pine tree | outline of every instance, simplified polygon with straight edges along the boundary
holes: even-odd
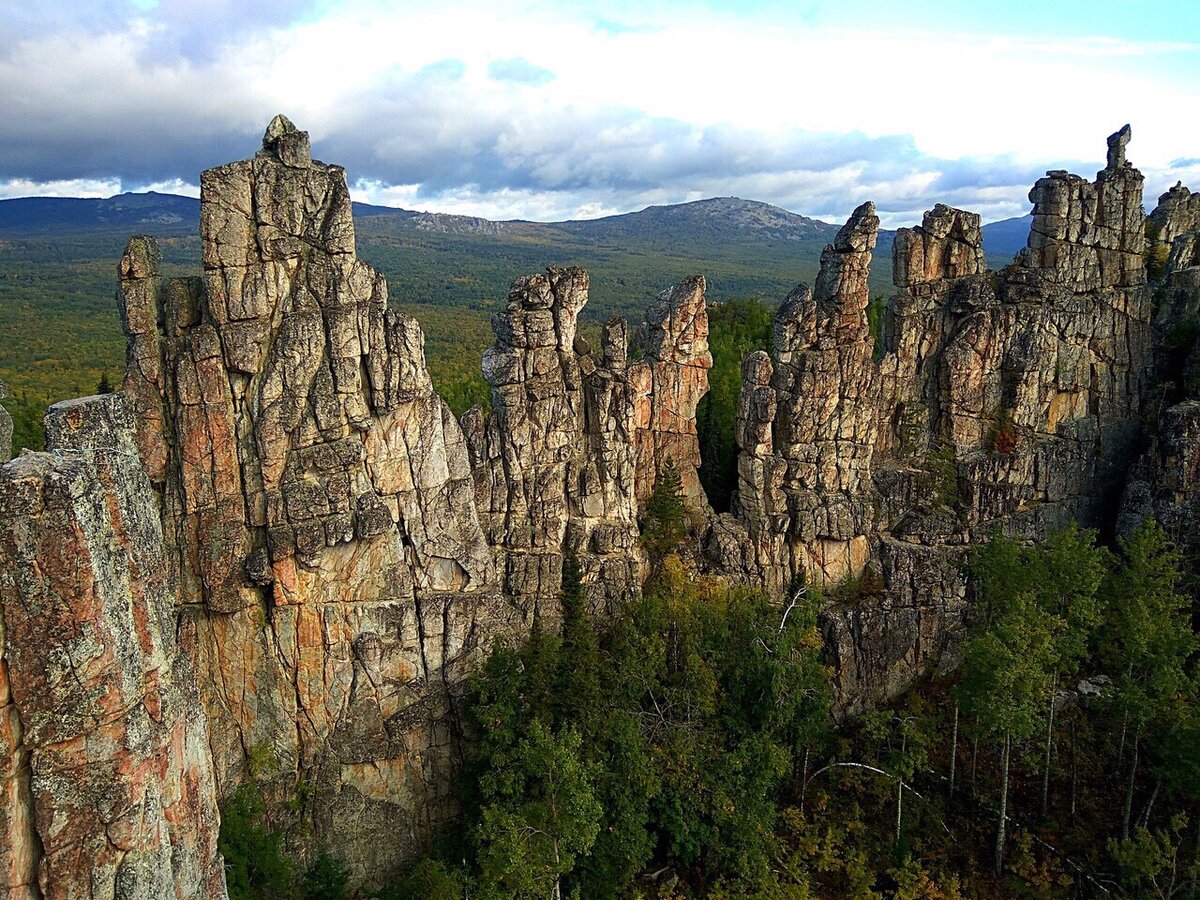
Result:
[[[1108,615],[1104,653],[1117,678],[1114,709],[1120,718],[1122,735],[1133,734],[1122,826],[1122,839],[1129,839],[1132,804],[1139,766],[1142,739],[1149,729],[1168,730],[1181,707],[1195,702],[1196,684],[1189,674],[1188,659],[1198,646],[1191,625],[1191,600],[1180,591],[1182,557],[1153,519],[1146,519],[1131,535],[1118,541],[1123,565],[1115,570],[1105,587]]]
[[[678,549],[686,532],[686,511],[683,498],[681,477],[678,468],[673,460],[668,460],[659,474],[651,495],[646,504],[643,516],[641,541],[654,559],[659,560]]]

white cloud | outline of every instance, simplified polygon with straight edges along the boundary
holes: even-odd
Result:
[[[281,110],[312,133],[317,156],[346,165],[360,200],[505,218],[548,219],[599,215],[701,196],[739,194],[830,219],[841,218],[862,199],[875,199],[887,224],[912,221],[937,200],[967,205],[994,219],[1022,213],[1030,182],[1046,168],[1069,167],[1090,176],[1103,161],[1105,135],[1132,119],[1131,159],[1148,173],[1148,195],[1200,170],[1174,161],[1200,152],[1200,117],[1181,114],[1200,102],[1200,47],[1182,40],[1152,42],[1048,35],[1002,36],[895,29],[816,27],[794,18],[780,24],[759,16],[641,6],[606,24],[554,4],[505,5],[456,2],[420,7],[363,1],[319,6],[274,0],[248,21],[232,16],[233,0],[212,6],[192,0],[167,0],[105,26],[91,18],[14,31],[0,49],[0,175],[10,192],[47,183],[106,185],[194,184],[200,168],[251,154],[265,121]]]
[[[25,179],[10,179],[0,182],[0,199],[10,199],[24,197],[65,197],[106,198],[121,192],[121,182],[117,179],[88,179],[70,179],[41,182]]]

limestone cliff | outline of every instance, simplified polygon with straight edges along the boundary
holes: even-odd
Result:
[[[858,207],[823,255],[815,285],[796,288],[777,311],[772,350],[746,357],[737,420],[738,486],[732,511],[714,514],[700,485],[696,410],[711,368],[704,278],[693,276],[660,294],[637,330],[614,318],[592,349],[576,331],[590,286],[584,269],[556,268],[515,280],[482,363],[492,411],[470,410],[459,423],[431,387],[419,324],[389,309],[385,279],[357,259],[345,171],[312,159],[307,135],[281,116],[270,122],[257,157],[204,172],[201,182],[203,277],[163,280],[153,239],[132,238],[120,263],[120,310],[129,345],[123,393],[54,411],[50,454],[28,454],[0,469],[0,611],[5,629],[0,702],[8,724],[0,862],[12,891],[41,880],[63,896],[93,897],[70,853],[94,854],[108,883],[132,877],[136,896],[221,896],[213,803],[250,777],[267,792],[301,856],[329,846],[368,881],[422,850],[455,813],[449,780],[461,754],[456,697],[467,671],[495,639],[555,618],[564,558],[576,555],[594,608],[608,609],[639,593],[644,573],[637,514],[668,460],[678,466],[704,551],[693,563],[780,595],[802,579],[823,584],[830,602],[822,620],[844,711],[899,691],[922,672],[951,661],[969,598],[959,567],[964,547],[999,528],[1032,538],[1068,522],[1106,525],[1135,453],[1146,374],[1154,363],[1141,176],[1125,159],[1128,127],[1110,137],[1108,164],[1093,181],[1052,171],[1030,191],[1035,213],[1028,249],[1001,273],[986,270],[978,215],[940,205],[896,238],[880,346],[871,335],[867,280],[880,224],[870,203]],[[1193,492],[1197,416],[1187,403],[1168,413],[1125,505],[1166,516]],[[1157,213],[1177,281],[1197,270],[1189,200],[1176,189]],[[86,759],[112,786],[107,793],[56,788],[55,773]],[[100,727],[59,668],[94,667]],[[136,839],[122,835],[112,800],[154,826]],[[30,617],[39,603],[71,614]],[[99,820],[111,830],[94,849]]]

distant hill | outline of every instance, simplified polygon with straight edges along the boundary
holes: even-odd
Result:
[[[513,278],[552,265],[584,265],[591,274],[591,298],[584,319],[595,322],[619,313],[637,322],[655,294],[686,276],[702,272],[708,279],[710,299],[753,298],[777,305],[798,282],[814,280],[821,252],[840,227],[759,202],[725,196],[594,219],[559,222],[499,221],[354,203],[359,256],[388,276],[390,303],[419,317],[426,331],[432,368],[451,358],[475,371],[478,355],[490,340],[489,318],[502,304]],[[200,272],[199,200],[151,191],[102,199],[29,198],[0,201],[0,332],[14,338],[0,342],[0,376],[16,390],[52,400],[90,392],[102,371],[114,377],[123,369],[123,341],[113,300],[117,263],[129,235],[145,232],[160,237],[166,275]],[[892,293],[890,256],[895,232],[881,231],[870,283],[876,297]],[[1023,220],[984,226],[990,264],[1003,266],[1012,256],[1007,250]]]
[[[1032,220],[1031,214],[995,222],[983,226],[982,230],[985,252],[988,256],[990,265],[998,267],[996,260],[1001,260],[999,265],[1007,264],[1022,249],[1026,246]]]
[[[26,234],[114,228],[136,228],[140,226],[194,228],[198,221],[200,204],[198,199],[154,192],[126,193],[105,199],[83,198],[53,198],[41,197],[0,200],[0,234],[11,231]]]
[[[763,203],[727,197],[650,208],[637,212],[589,220],[542,223],[520,220],[500,221],[355,203],[353,207],[362,257],[388,275],[392,296],[401,302],[455,306],[488,304],[503,298],[513,277],[554,263],[586,266],[594,276],[590,314],[606,317],[614,312],[637,316],[658,291],[694,272],[708,276],[712,298],[753,297],[777,303],[797,282],[814,278],[821,250],[835,235],[839,227]],[[141,231],[164,238],[164,261],[183,270],[199,268],[198,199],[151,192],[100,199],[29,198],[0,201],[0,263],[16,261],[18,269],[48,261],[102,265],[114,263],[127,236]],[[879,293],[889,293],[892,231],[880,234],[873,286]]]

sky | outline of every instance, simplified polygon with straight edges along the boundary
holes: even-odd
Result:
[[[355,200],[412,209],[544,221],[594,217],[718,195],[761,200],[807,215],[838,222],[863,200],[874,200],[886,226],[912,224],[937,201],[977,211],[990,221],[1026,213],[1028,187],[1049,168],[1065,168],[1091,177],[1104,163],[1105,137],[1128,121],[1134,128],[1128,158],[1146,174],[1148,202],[1178,180],[1200,186],[1200,3],[1097,0],[754,2],[524,2],[336,0],[58,0],[54,3],[0,0],[0,196],[103,196],[145,188],[195,195],[202,169],[254,154],[269,118],[281,111],[311,134],[315,157],[345,166]]]

